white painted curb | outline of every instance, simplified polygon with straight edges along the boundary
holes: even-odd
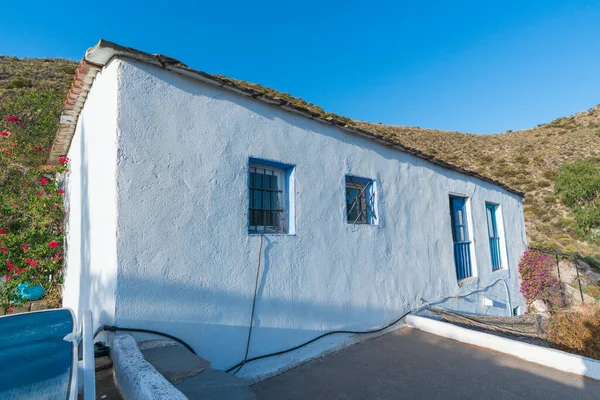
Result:
[[[119,333],[114,336],[111,349],[111,356],[113,363],[115,384],[124,400],[186,400],[187,398],[183,393],[178,390],[168,381],[149,363],[144,358],[139,349],[136,341],[131,335]]]
[[[486,333],[475,331],[432,319],[413,315],[408,315],[405,320],[406,325],[412,328],[427,332],[461,342],[493,350],[514,356],[518,358],[562,371],[588,377],[593,379],[600,380],[600,361],[560,351],[509,339]]]

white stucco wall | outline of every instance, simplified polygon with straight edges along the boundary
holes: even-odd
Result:
[[[76,131],[68,155],[71,160],[66,181],[67,235],[66,265],[63,295],[63,305],[73,309],[79,321],[83,311],[92,310],[95,328],[101,323],[114,323],[117,268],[116,247],[116,170],[118,89],[119,61],[115,61],[106,66],[97,76],[78,121]]]
[[[154,329],[172,334],[188,342],[217,368],[227,368],[243,359],[253,297],[260,237],[247,234],[248,162],[250,156],[295,165],[295,235],[265,235],[250,357],[289,348],[333,329],[365,330],[383,325],[426,300],[432,302],[485,286],[500,278],[507,278],[514,308],[520,304],[517,264],[526,242],[521,198],[491,184],[443,168],[360,137],[207,84],[202,83],[144,64],[124,60],[119,66],[119,89],[117,181],[118,198],[117,247],[119,269],[116,296],[116,323],[121,326]],[[448,194],[468,195],[476,276],[459,287],[455,275]],[[346,173],[377,180],[378,226],[355,226],[346,224],[344,180]],[[506,269],[492,273],[485,215],[485,201],[501,204],[506,243],[505,256]],[[470,312],[507,315],[505,286],[499,284],[482,294],[442,302],[444,307]],[[242,376],[256,377],[308,356],[301,351],[292,357],[270,362],[263,368],[243,367]],[[103,211],[90,214],[92,228],[96,220],[106,228],[93,234],[105,236],[114,232],[111,217]],[[114,248],[108,252],[108,277],[114,278]],[[112,145],[102,149],[102,160],[113,159],[116,150]],[[103,139],[113,144],[116,128],[111,124]],[[114,170],[102,170],[107,186],[114,177]],[[112,193],[102,195],[108,207],[114,206]],[[72,158],[77,159],[80,145],[74,142]],[[326,343],[330,348],[343,339],[329,339]],[[114,115],[115,98],[108,103]],[[98,108],[88,101],[86,111]]]

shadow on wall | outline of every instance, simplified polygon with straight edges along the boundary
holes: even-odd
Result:
[[[241,361],[244,356],[254,293],[236,293],[203,286],[194,281],[178,282],[172,280],[160,281],[138,276],[123,282],[124,287],[139,288],[144,290],[128,291],[119,301],[118,326],[130,328],[144,328],[171,334],[187,342],[203,357],[211,361],[215,368],[227,368]],[[395,320],[409,309],[400,307],[394,310],[366,306],[358,306],[342,302],[322,304],[317,299],[293,300],[282,298],[265,298],[264,293],[270,266],[269,255],[272,244],[268,241],[264,251],[264,261],[258,283],[256,306],[248,358],[288,349],[310,340],[324,333],[339,329],[363,331],[379,328]],[[341,341],[345,336],[339,335]]]
[[[115,296],[108,289],[104,281],[98,273],[90,270],[91,256],[91,213],[90,204],[89,181],[88,148],[86,145],[86,128],[85,118],[83,115],[80,120],[81,128],[80,135],[81,135],[79,152],[78,156],[80,161],[80,171],[79,182],[71,183],[80,185],[80,204],[71,204],[71,207],[80,207],[80,224],[79,229],[80,239],[79,243],[74,243],[80,247],[80,257],[79,261],[80,265],[78,306],[78,312],[77,319],[80,320],[84,311],[91,310],[93,314],[93,319],[95,326],[100,321],[103,323],[113,323],[111,316],[115,311],[109,311],[102,308],[106,303],[105,299],[109,296]]]
[[[88,287],[87,285],[92,283],[90,279],[90,215],[89,204],[88,181],[88,174],[89,170],[87,160],[87,149],[85,145],[85,120],[83,115],[80,122],[81,126],[81,134],[79,154],[81,166],[80,169],[80,191],[81,195],[80,212],[81,217],[79,230],[80,236],[80,272],[78,318],[82,316],[83,310],[90,310],[90,292],[82,292],[82,289]]]

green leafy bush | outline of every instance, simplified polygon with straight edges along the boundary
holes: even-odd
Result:
[[[60,285],[62,281],[63,240],[64,234],[62,197],[64,193],[56,179],[57,175],[66,171],[67,159],[63,158],[53,165],[47,163],[52,133],[56,131],[60,109],[60,94],[52,91],[44,92],[23,91],[2,104],[0,111],[12,111],[0,120],[0,307],[10,314],[13,306],[22,304],[23,299],[17,290],[18,285],[32,286],[40,284],[47,292],[46,299],[52,307],[60,304]]]
[[[562,165],[559,170],[555,185],[555,191],[560,197],[562,203],[568,207],[575,214],[575,227],[582,234],[589,237],[596,229],[600,228],[600,160],[596,158],[588,160],[580,161],[573,163]]]

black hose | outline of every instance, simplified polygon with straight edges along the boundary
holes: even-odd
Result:
[[[185,347],[191,352],[195,355],[197,355],[193,348],[182,340],[174,336],[164,333],[156,331],[146,329],[136,328],[124,328],[113,326],[104,325],[98,329],[93,337],[98,335],[102,329],[104,331],[114,332],[118,331],[129,332],[135,332],[152,334],[162,336],[173,340],[181,344]]]
[[[335,334],[371,334],[380,332],[394,325],[400,321],[413,311],[408,311],[398,318],[389,324],[379,328],[371,330],[363,331],[340,330],[332,331],[325,333],[314,338],[306,342],[291,348],[284,350],[259,356],[250,358],[243,361],[231,367],[224,372],[228,373],[237,368],[238,368],[234,374],[238,372],[244,364],[254,361],[270,357],[275,356],[281,355],[299,349],[327,336]]]
[[[248,335],[247,340],[244,358],[240,364],[238,369],[234,373],[234,375],[239,372],[239,371],[247,361],[247,357],[249,352],[251,338],[253,327],[253,321],[255,310],[258,289],[258,285],[260,274],[261,262],[263,243],[263,236],[261,233],[260,238],[260,242],[257,271],[256,272],[255,287],[250,318]]]
[[[297,346],[284,350],[246,359],[226,370],[228,373],[237,368],[234,374],[238,372],[244,364],[269,357],[281,355],[299,349],[312,343],[324,337],[335,334],[371,334],[380,332],[394,325],[403,319],[409,314],[415,311],[419,310],[423,307],[429,308],[430,304],[422,299],[424,305],[419,307],[414,310],[410,310],[392,322],[382,327],[375,329],[364,331],[338,330],[325,333]],[[492,283],[482,288],[477,289],[467,294],[446,297],[439,302],[452,298],[461,298],[469,296],[475,293],[484,291],[493,286],[500,281],[505,280],[502,278],[498,278]],[[246,356],[247,354],[247,349],[246,350]]]

